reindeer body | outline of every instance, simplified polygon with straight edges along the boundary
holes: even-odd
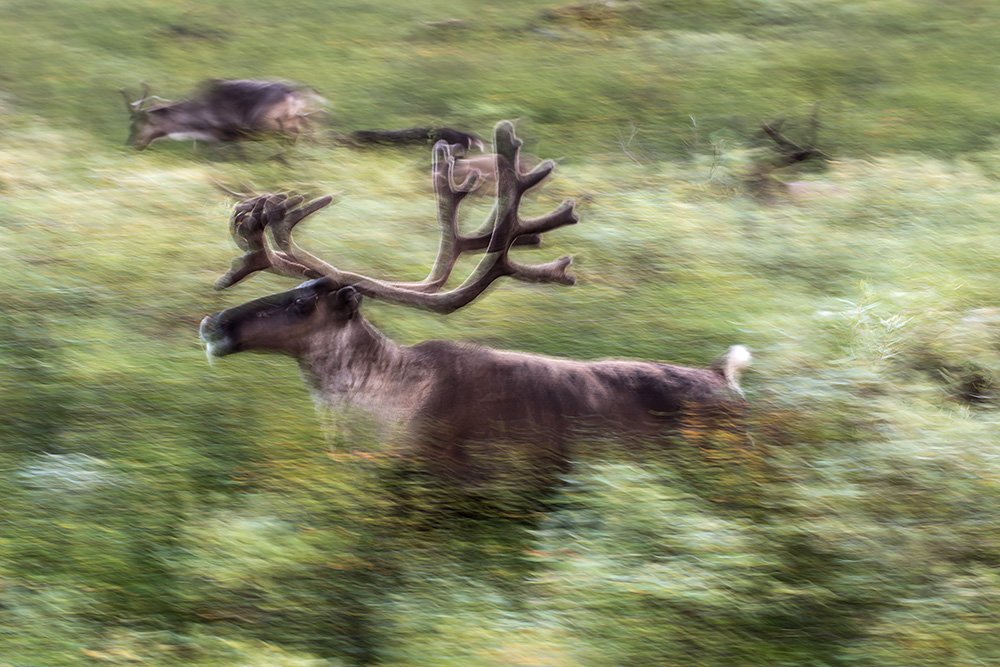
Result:
[[[296,358],[318,404],[330,410],[367,413],[391,447],[417,453],[422,461],[472,480],[514,452],[545,476],[563,470],[570,459],[572,444],[582,438],[612,438],[620,442],[656,441],[675,436],[691,420],[726,426],[736,423],[745,407],[737,376],[749,361],[749,352],[737,345],[715,366],[705,369],[641,360],[584,361],[494,349],[466,343],[430,341],[411,346],[399,345],[384,335],[360,313],[360,297],[351,286],[329,293],[329,280],[312,280],[287,293],[267,297],[206,318],[201,330],[212,355],[221,356],[245,350],[280,352]]]
[[[134,120],[128,142],[141,150],[153,142],[163,138],[175,140],[198,140],[210,142],[235,142],[267,134],[277,134],[294,140],[309,127],[309,117],[322,102],[318,95],[303,87],[285,82],[248,80],[215,80],[204,83],[194,98],[175,102],[163,101],[144,108],[147,96],[128,104]]]
[[[384,336],[361,317],[332,334],[317,334],[298,361],[319,402],[331,408],[350,406],[367,412],[390,433],[402,433],[406,441],[426,450],[459,449],[467,443],[509,440],[553,446],[562,454],[575,437],[655,438],[675,434],[690,413],[725,415],[741,411],[745,404],[736,379],[749,358],[744,348],[736,347],[713,368],[703,369],[649,361],[615,359],[586,361],[507,351],[452,341],[429,341],[413,346],[400,346]]]

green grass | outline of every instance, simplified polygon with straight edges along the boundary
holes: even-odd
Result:
[[[1000,566],[1000,250],[994,213],[1000,209],[1000,112],[994,101],[998,14],[992,2],[739,0],[562,5],[550,2],[319,3],[285,8],[270,2],[9,2],[0,7],[0,290],[0,666],[145,665],[980,665],[999,660]],[[734,342],[749,345],[757,359],[744,384],[753,406],[754,450],[716,444],[632,457],[605,447],[581,454],[568,483],[542,505],[508,487],[474,498],[388,460],[330,455],[332,447],[381,452],[386,445],[367,435],[349,441],[325,429],[290,359],[241,354],[208,367],[195,330],[203,315],[288,286],[288,280],[262,275],[223,293],[210,289],[237,251],[227,236],[228,202],[211,181],[342,195],[301,230],[306,244],[351,269],[403,278],[422,278],[437,246],[427,155],[418,149],[351,151],[326,140],[296,147],[290,166],[266,160],[275,147],[255,144],[246,163],[181,144],[159,144],[139,155],[121,146],[128,129],[117,88],[148,80],[161,95],[179,95],[208,76],[276,76],[311,83],[333,102],[333,130],[443,123],[486,133],[499,118],[518,118],[527,153],[562,159],[556,176],[526,208],[529,215],[575,196],[582,220],[521,257],[576,256],[575,288],[504,283],[465,310],[444,318],[368,300],[368,317],[402,343],[442,337],[575,358],[626,356],[704,365]],[[795,191],[766,204],[748,195],[745,180],[766,150],[755,130],[761,121],[786,115],[797,138],[814,103],[820,103],[820,147],[835,157],[827,169],[782,172]],[[468,205],[476,224],[489,202]],[[427,25],[450,17],[465,22],[451,28]]]
[[[705,140],[715,132],[748,133],[762,121],[778,116],[804,114],[817,101],[824,107],[825,141],[839,153],[862,155],[902,149],[948,154],[976,149],[1000,128],[1000,114],[993,103],[994,66],[992,56],[1000,46],[998,8],[988,0],[942,4],[925,0],[821,3],[777,0],[700,2],[619,2],[596,21],[585,12],[547,13],[554,3],[521,1],[494,6],[471,2],[318,3],[277,8],[270,2],[167,3],[148,0],[125,7],[109,2],[8,2],[0,12],[0,24],[11,37],[0,48],[4,88],[24,111],[87,130],[113,144],[122,140],[121,103],[115,90],[147,81],[165,96],[180,96],[203,78],[221,76],[278,76],[307,82],[331,98],[335,123],[343,128],[398,127],[441,120],[485,131],[499,118],[522,117],[531,122],[539,150],[577,160],[591,159],[597,153],[617,152],[621,136],[637,126],[639,143],[655,157],[681,155],[693,140],[692,117]],[[436,28],[427,24],[451,18],[465,21],[460,28]]]

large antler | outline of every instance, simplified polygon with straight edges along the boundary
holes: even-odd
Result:
[[[576,280],[566,272],[572,258],[567,256],[545,264],[520,264],[510,259],[508,253],[514,244],[537,244],[540,234],[578,221],[572,200],[546,215],[526,220],[519,217],[518,210],[523,195],[544,180],[556,166],[551,160],[543,162],[527,173],[520,169],[519,153],[522,143],[515,135],[513,125],[505,120],[497,125],[494,132],[498,181],[496,203],[487,221],[490,231],[464,235],[459,231],[457,213],[460,203],[477,185],[480,175],[474,171],[462,183],[455,180],[454,157],[447,145],[439,142],[434,149],[434,183],[437,196],[441,238],[437,257],[428,276],[417,283],[384,281],[339,269],[306,251],[296,244],[292,236],[293,227],[307,216],[332,202],[328,196],[303,204],[304,198],[284,195],[261,195],[238,204],[232,220],[234,238],[247,252],[216,285],[221,289],[237,282],[255,271],[267,269],[287,275],[330,278],[337,285],[351,285],[362,293],[383,300],[444,313],[452,312],[470,303],[500,277],[508,276],[522,281],[573,284]],[[455,289],[440,291],[449,278],[460,254],[485,249],[485,254],[469,278]],[[270,249],[266,236],[267,231],[277,250]]]

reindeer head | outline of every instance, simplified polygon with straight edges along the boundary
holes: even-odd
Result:
[[[211,356],[218,357],[242,351],[256,351],[275,352],[298,356],[306,349],[314,335],[322,334],[326,341],[332,331],[348,327],[351,323],[360,321],[361,294],[351,286],[339,286],[325,277],[308,281],[291,290],[258,299],[204,318],[200,327],[200,334]]]
[[[155,140],[165,136],[172,131],[168,128],[171,111],[171,102],[157,96],[150,96],[149,86],[143,83],[141,96],[133,101],[125,89],[119,90],[123,97],[131,120],[130,131],[126,144],[140,150],[144,149]]]
[[[247,198],[236,206],[231,222],[231,233],[238,246],[247,251],[215,285],[221,290],[260,270],[313,279],[290,291],[260,299],[208,317],[201,324],[201,335],[211,353],[221,355],[246,350],[277,351],[301,357],[316,340],[328,345],[330,335],[345,330],[359,330],[366,325],[359,311],[361,295],[448,314],[472,302],[499,278],[506,276],[529,282],[575,283],[567,271],[572,259],[567,256],[545,264],[531,265],[516,263],[507,255],[513,245],[538,245],[541,233],[577,222],[573,201],[568,201],[549,214],[522,220],[517,213],[523,195],[544,180],[556,166],[548,160],[529,171],[522,171],[519,160],[520,140],[515,137],[512,123],[501,122],[495,130],[497,186],[496,205],[481,231],[465,235],[459,230],[458,211],[461,201],[480,184],[481,174],[473,170],[461,183],[455,180],[455,158],[444,140],[434,146],[433,182],[437,198],[441,238],[437,258],[427,277],[421,282],[386,281],[338,269],[299,247],[291,237],[294,225],[332,202],[330,195],[306,203],[304,197],[268,193]],[[471,275],[460,286],[442,292],[461,253],[486,251]]]

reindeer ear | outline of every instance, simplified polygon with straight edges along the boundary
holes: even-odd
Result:
[[[351,286],[345,286],[336,291],[333,296],[334,304],[336,309],[344,313],[349,319],[354,317],[360,309],[363,297],[361,293],[355,288]]]

